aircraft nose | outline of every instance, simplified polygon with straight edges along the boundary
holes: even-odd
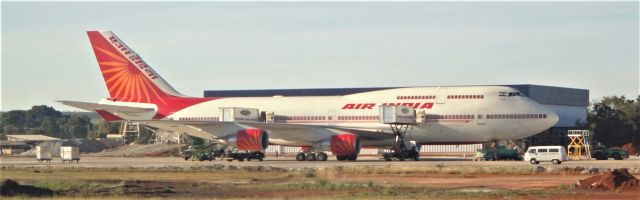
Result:
[[[553,111],[548,109],[547,108],[546,113],[547,117],[545,121],[547,127],[551,127],[558,123],[559,119],[559,117],[556,112]]]

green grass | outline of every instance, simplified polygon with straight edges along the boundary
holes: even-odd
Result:
[[[163,181],[186,180],[197,180],[201,179],[212,180],[243,180],[247,179],[270,180],[275,180],[300,176],[295,172],[288,172],[284,173],[276,172],[254,172],[232,171],[217,171],[213,172],[201,171],[164,172],[152,171],[104,171],[97,169],[91,170],[64,170],[60,171],[56,170],[44,173],[40,171],[38,172],[22,170],[21,171],[3,170],[0,178],[5,179],[30,180],[30,181],[52,179],[57,179],[64,178],[70,180],[76,179],[77,180],[158,180]]]
[[[94,191],[101,189],[106,189],[113,186],[112,184],[108,184],[95,182],[89,182],[81,180],[52,179],[48,179],[44,180],[40,180],[35,182],[32,186],[49,189],[58,192],[73,192],[83,196],[93,196],[95,195]],[[116,191],[112,194],[122,194],[122,191]]]
[[[538,171],[538,166],[477,166],[473,165],[453,166],[442,165],[424,166],[393,166],[387,165],[383,167],[360,166],[352,167],[347,167],[337,166],[324,168],[319,170],[318,173],[322,174],[339,175],[392,175],[417,175],[426,174],[457,175],[466,176],[480,174],[497,174],[520,175],[547,174],[576,174],[581,172],[577,172],[572,168],[560,166],[545,166],[544,171]]]
[[[328,199],[341,199],[345,198],[354,199],[366,199],[368,198],[383,199],[387,198],[392,199],[447,199],[490,198],[513,199],[520,199],[527,196],[537,196],[548,193],[558,193],[567,189],[563,188],[556,191],[527,190],[495,189],[479,188],[484,190],[477,190],[449,189],[433,188],[420,185],[415,186],[402,184],[390,184],[376,185],[373,181],[363,182],[333,182],[323,178],[317,178],[313,181],[305,182],[292,182],[272,185],[265,187],[261,187],[261,191],[270,192],[295,191],[299,190],[309,191],[309,194],[319,193],[320,194],[327,194],[321,197]]]

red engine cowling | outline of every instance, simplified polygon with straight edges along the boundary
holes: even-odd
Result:
[[[341,133],[343,134],[333,135],[330,140],[330,148],[331,152],[335,155],[342,155],[346,156],[353,155],[358,155],[360,151],[361,148],[360,139],[357,135],[350,133]]]
[[[238,150],[255,151],[262,151],[268,147],[269,141],[267,132],[261,129],[253,128],[238,131],[236,135],[231,137],[227,139],[229,145],[238,148]]]

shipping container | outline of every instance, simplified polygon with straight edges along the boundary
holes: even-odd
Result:
[[[260,119],[260,114],[258,109],[252,108],[230,107],[222,107],[224,108],[220,108],[221,120],[222,121],[232,122],[235,121],[259,121]]]
[[[52,152],[51,148],[43,146],[36,146],[35,151],[36,155],[36,159],[38,162],[47,161],[45,162],[50,162],[52,158]]]
[[[413,107],[407,106],[388,106],[384,105],[380,107],[380,123],[391,124],[416,124],[416,113]]]
[[[63,163],[67,161],[72,162],[74,161],[79,162],[80,158],[79,149],[78,147],[68,146],[62,146],[64,147],[60,147],[60,155],[63,162]]]

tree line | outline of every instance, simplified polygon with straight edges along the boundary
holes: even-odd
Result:
[[[625,96],[609,96],[597,101],[592,102],[588,111],[586,123],[581,125],[593,132],[593,139],[607,147],[616,146],[620,146],[627,143],[632,143],[637,147],[640,142],[640,94],[635,100],[626,98]]]
[[[14,110],[2,113],[0,117],[1,128],[0,129],[2,136],[10,134],[40,134],[63,139],[76,138],[94,138],[105,137],[107,134],[118,133],[120,123],[110,123],[98,118],[92,119],[89,113],[68,113],[64,114],[49,106],[42,105],[34,106],[28,110]]]

